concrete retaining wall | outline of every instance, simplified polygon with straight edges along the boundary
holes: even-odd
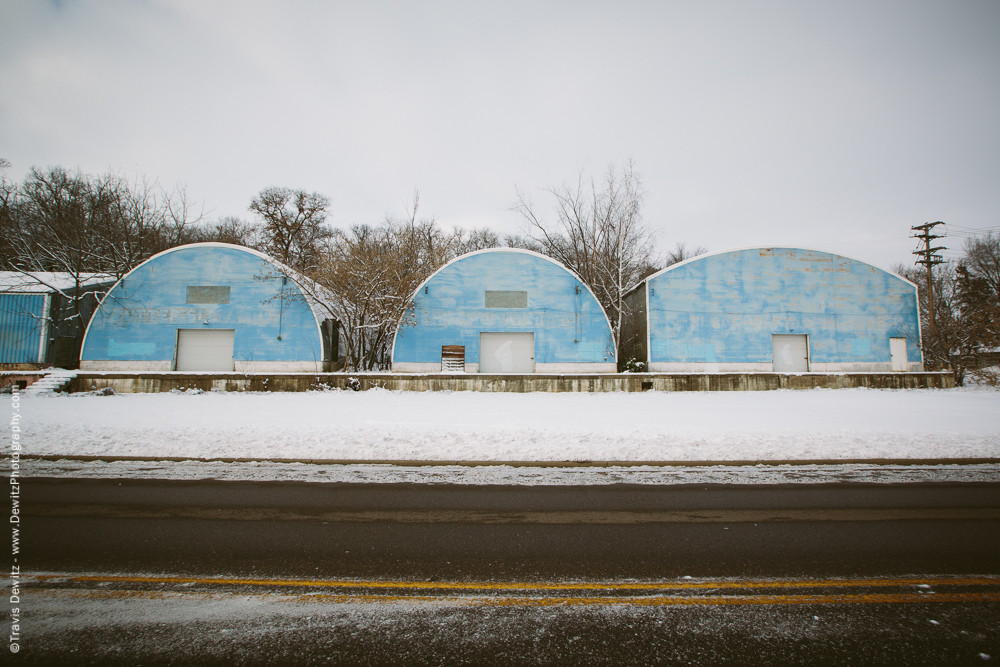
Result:
[[[298,392],[328,388],[365,390],[377,387],[393,390],[414,391],[544,392],[681,391],[762,391],[782,389],[845,388],[861,387],[887,389],[948,388],[955,386],[952,373],[862,373],[789,375],[769,373],[681,374],[523,375],[437,374],[351,374],[337,373],[307,374],[177,373],[94,373],[80,372],[68,389],[73,392],[89,391],[109,387],[117,393],[149,393],[193,389],[208,391],[265,391]]]
[[[0,390],[6,390],[15,384],[21,389],[25,389],[46,375],[44,371],[35,373],[19,371],[0,371]]]

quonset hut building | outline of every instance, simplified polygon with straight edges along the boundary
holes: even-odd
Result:
[[[112,287],[91,319],[83,343],[80,367],[85,370],[258,372],[319,372],[327,369],[336,356],[337,328],[332,320],[323,318],[314,290],[303,289],[304,280],[268,256],[245,247],[220,243],[197,243],[173,248],[158,254],[136,267]]]
[[[418,287],[413,297],[412,311],[398,325],[392,353],[393,372],[564,373],[615,372],[617,365],[609,320],[591,291],[575,274],[553,259],[527,250],[505,248],[478,251],[458,257],[439,269]]]
[[[0,275],[0,368],[11,370],[37,369],[52,366],[63,368],[76,368],[85,325],[94,311],[99,299],[114,282],[114,276],[94,273],[38,272],[2,271]]]
[[[627,295],[626,304],[631,315],[623,334],[623,358],[645,362],[651,372],[852,372],[919,371],[923,370],[916,286],[905,279],[861,261],[826,252],[793,247],[757,247],[707,254],[673,265],[646,278]]]

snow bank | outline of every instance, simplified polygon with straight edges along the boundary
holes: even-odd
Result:
[[[629,484],[641,485],[740,484],[800,484],[833,483],[894,484],[913,483],[994,483],[1000,481],[1000,463],[965,464],[874,464],[852,463],[789,465],[720,465],[698,466],[678,465],[656,466],[639,465],[558,467],[491,465],[467,465],[315,464],[294,462],[152,461],[117,460],[113,461],[25,459],[21,468],[27,477],[197,480],[374,484],[415,484],[552,486]]]
[[[391,392],[382,390],[260,394],[214,393],[131,394],[108,396],[67,395],[24,397],[21,402],[24,455],[66,455],[373,460],[484,461],[679,461],[953,458],[1000,458],[1000,390],[980,389],[888,391],[853,389],[769,392],[552,394]]]

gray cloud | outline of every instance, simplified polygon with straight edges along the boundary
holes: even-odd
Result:
[[[243,214],[252,195],[269,184],[303,187],[330,195],[336,224],[375,221],[387,211],[399,213],[418,187],[424,211],[449,224],[516,230],[517,220],[507,209],[516,185],[530,190],[572,180],[582,167],[598,174],[608,161],[633,157],[649,191],[647,217],[666,245],[680,239],[717,249],[762,243],[798,244],[829,249],[883,265],[910,260],[909,226],[937,218],[966,227],[997,226],[1000,203],[1000,3],[980,1],[904,2],[492,3],[406,3],[83,1],[48,3],[17,0],[0,4],[0,154],[14,162],[11,176],[20,177],[32,165],[78,166],[88,172],[112,167],[154,175],[167,184],[183,182],[218,215]]]

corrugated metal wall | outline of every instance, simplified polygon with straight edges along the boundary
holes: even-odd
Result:
[[[46,298],[44,294],[0,294],[0,363],[37,363],[45,361],[42,334],[44,323]],[[42,354],[40,358],[40,345]]]
[[[704,256],[665,271],[649,279],[650,362],[655,363],[770,363],[772,359],[772,334],[808,334],[812,363],[890,363],[890,337],[906,337],[910,363],[921,362],[916,294],[914,286],[892,274],[862,262],[834,254],[804,249],[775,247],[746,249]]]
[[[235,329],[234,357],[238,370],[257,362],[295,362],[322,363],[324,352],[318,323],[301,291],[292,279],[282,280],[282,270],[259,255],[240,247],[194,244],[160,254],[131,272],[112,290],[90,322],[82,354],[82,361],[159,362],[168,365],[174,360],[178,329]]]
[[[469,254],[450,263],[429,279],[414,297],[414,324],[401,327],[397,334],[393,352],[393,363],[440,363],[443,346],[464,345],[467,362],[479,362],[481,332],[533,332],[536,363],[616,363],[608,320],[597,300],[573,274],[554,261],[529,253],[504,249]]]

